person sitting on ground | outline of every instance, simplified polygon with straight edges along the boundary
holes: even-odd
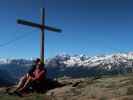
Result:
[[[37,64],[42,61],[38,58],[34,61],[34,64],[30,67],[32,68],[28,71],[27,75],[28,73],[28,76],[33,76],[33,73],[36,68]]]
[[[37,64],[36,65],[34,70],[34,68],[31,70],[29,72],[26,76],[22,77],[20,81],[16,90],[14,90],[20,92],[25,90],[25,88],[26,90],[28,86],[33,83],[38,83],[45,79],[46,73],[46,69],[44,68],[44,64],[40,61],[38,60]]]
[[[15,93],[17,91],[18,92],[22,92],[26,90],[31,84],[35,84],[38,85],[40,85],[36,83],[41,83],[44,79],[45,81],[46,74],[46,70],[44,68],[44,64],[41,62],[39,62],[36,67],[34,71],[32,76],[30,76],[22,81],[21,80],[22,84],[21,82],[22,86],[21,84],[20,87],[15,90]],[[35,86],[36,85],[34,85],[34,86]]]

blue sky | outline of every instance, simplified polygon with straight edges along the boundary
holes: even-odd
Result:
[[[121,52],[125,52],[132,51],[133,49],[133,4],[132,0],[4,0],[0,2],[0,45],[5,43],[17,37],[25,35],[25,38],[21,39],[10,44],[5,46],[0,46],[0,57],[11,58],[9,57],[22,58],[39,57],[40,53],[39,54],[40,49],[39,42],[40,44],[39,35],[40,31],[38,29],[34,29],[26,26],[17,25],[16,20],[18,18],[29,20],[39,23],[40,22],[40,8],[45,6],[46,10],[46,24],[49,25],[61,28],[64,31],[61,33],[57,33],[46,31],[45,44],[46,42],[45,50],[46,50],[45,54],[47,58],[55,56],[55,55],[65,53],[74,55],[75,54],[85,54],[90,56],[94,55],[107,54]]]

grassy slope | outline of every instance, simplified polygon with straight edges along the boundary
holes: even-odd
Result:
[[[101,78],[97,79],[93,79],[89,78],[76,80],[77,79],[73,79],[69,80],[70,79],[65,80],[66,82],[68,81],[72,83],[71,85],[68,85],[64,87],[51,90],[47,93],[45,94],[41,94],[33,93],[33,94],[26,97],[21,98],[16,96],[11,96],[1,93],[3,92],[3,88],[1,91],[0,98],[0,100],[133,100],[133,74],[127,74],[129,75],[121,76],[105,76]],[[79,82],[75,87],[71,87],[76,83]]]
[[[0,100],[51,100],[50,97],[43,94],[32,93],[34,94],[30,95],[24,97],[12,96],[4,94],[5,95],[0,95]]]

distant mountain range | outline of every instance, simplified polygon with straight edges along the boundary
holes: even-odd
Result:
[[[72,56],[68,55],[58,55],[51,59],[47,59],[46,62],[47,73],[48,77],[52,78],[56,78],[64,76],[71,77],[83,77],[105,75],[105,74],[109,75],[116,74],[125,74],[131,72],[133,72],[133,53],[131,52],[127,53],[119,53],[108,55],[102,55],[90,57],[85,55],[76,55]],[[32,64],[33,62],[33,60],[23,59],[6,59],[0,58],[0,83],[8,80],[10,83],[15,82],[23,75],[25,74]],[[4,79],[6,80],[3,80]]]
[[[48,75],[50,76],[54,76],[59,77],[65,75],[63,76],[76,77],[80,77],[93,76],[98,75],[111,74],[125,74],[129,72],[133,72],[133,53],[131,52],[129,53],[120,53],[108,55],[104,55],[89,57],[85,55],[77,55],[73,56],[67,55],[59,55],[51,59],[46,62],[46,65],[49,71]],[[54,71],[51,71],[52,70]]]

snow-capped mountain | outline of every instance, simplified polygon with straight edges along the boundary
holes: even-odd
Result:
[[[51,59],[47,59],[46,62],[47,73],[48,77],[52,78],[64,76],[73,77],[83,77],[99,75],[108,74],[125,74],[129,72],[133,72],[133,53],[131,52],[129,53],[121,53],[106,55],[95,56],[91,57],[84,55],[76,55],[72,56],[68,55],[58,55]],[[27,72],[31,65],[32,65],[33,61],[32,59],[6,59],[0,58],[0,79],[5,77],[5,76],[7,72],[6,80],[17,80],[23,75]],[[3,76],[3,72],[5,72],[4,74]]]
[[[32,63],[34,59],[30,58],[32,59],[8,59],[0,58],[0,64],[13,64],[24,65],[22,64],[27,65],[33,64]]]
[[[65,55],[59,55],[54,58],[47,61],[46,65],[48,69],[54,69],[54,72],[51,74],[55,74],[55,76],[60,76],[64,75],[68,76],[77,77],[82,76],[80,77],[87,76],[97,75],[108,74],[124,74],[128,72],[132,72],[133,70],[133,53],[131,52],[129,53],[120,53],[108,55],[104,55],[89,57],[85,55],[77,55],[73,56]],[[57,74],[56,72],[57,70]]]

